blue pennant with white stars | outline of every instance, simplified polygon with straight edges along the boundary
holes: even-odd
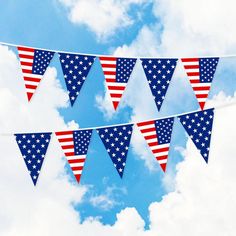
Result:
[[[59,53],[60,60],[68,92],[72,107],[76,99],[79,94],[83,84],[95,60],[96,56],[81,55],[75,54]]]
[[[210,144],[214,114],[214,109],[207,109],[209,110],[198,111],[200,112],[195,112],[184,115],[182,115],[178,117],[183,126],[194,143],[197,148],[200,152],[207,164],[208,160],[209,152],[210,148]]]
[[[49,143],[50,143],[51,133],[30,133],[26,134],[15,134],[16,138],[16,141],[18,145],[22,155],[33,182],[35,186],[36,185],[41,169],[47,150]]]
[[[141,59],[142,65],[147,79],[152,93],[154,97],[158,111],[160,110],[166,94],[168,88],[174,72],[178,59],[155,59],[151,58],[149,59]]]
[[[129,125],[126,125],[109,127],[97,129],[97,131],[115,167],[121,178],[122,178],[124,170],[126,163],[127,155],[130,143],[130,141],[133,129],[133,124]]]

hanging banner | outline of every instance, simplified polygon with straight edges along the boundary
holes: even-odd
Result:
[[[114,108],[116,110],[118,106],[122,96],[130,77],[134,67],[137,59],[133,58],[126,58],[104,57],[99,57],[104,74],[106,83],[109,91]]]
[[[141,58],[142,65],[153,96],[157,107],[159,112],[166,95],[167,90],[171,81],[173,74],[175,70],[178,59],[153,59],[155,58],[143,59]]]
[[[202,156],[206,162],[207,164],[209,155],[211,136],[212,132],[212,128],[214,116],[214,109],[209,109],[207,110],[201,111],[190,113],[189,113],[185,115],[178,116],[178,118],[182,124],[188,134],[192,140]]]
[[[63,151],[77,181],[79,184],[82,173],[88,150],[89,145],[91,138],[92,133],[92,129],[87,129],[89,130],[66,131],[62,131],[58,132],[55,133],[57,137]]]
[[[16,140],[28,170],[34,185],[36,185],[42,166],[47,150],[51,137],[51,133],[31,133],[27,134],[15,134]]]
[[[168,118],[164,119],[149,121],[137,123],[137,125],[144,137],[153,154],[164,172],[166,171],[166,168],[169,150],[170,145],[173,126],[174,122],[174,118],[172,117],[173,118]]]
[[[79,94],[82,87],[95,60],[96,58],[95,56],[81,55],[75,54],[59,53],[60,62],[61,64],[68,92],[71,104],[72,107],[76,99]]]
[[[25,86],[28,99],[28,101],[30,101],[37,88],[43,77],[47,68],[51,61],[54,55],[54,52],[25,47],[17,47],[20,60],[21,67],[22,69]]]
[[[113,164],[121,178],[123,177],[124,170],[126,163],[127,155],[130,143],[130,141],[133,129],[133,124],[128,125],[116,126],[115,126],[97,129],[97,131],[109,155],[113,163]]]
[[[205,103],[208,97],[208,95],[214,76],[219,59],[220,58],[182,58],[181,60],[183,64],[188,77],[191,85],[195,94],[199,104],[202,110],[204,109]]]

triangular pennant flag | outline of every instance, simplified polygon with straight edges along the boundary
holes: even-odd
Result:
[[[141,59],[142,65],[147,79],[158,110],[159,111],[160,110],[166,94],[168,88],[174,72],[178,59],[157,59],[152,58],[148,59]]]
[[[89,145],[91,138],[92,132],[92,128],[87,130],[65,131],[56,132],[56,135],[70,166],[77,181],[79,184],[82,173]]]
[[[79,94],[85,80],[95,60],[96,56],[81,55],[77,54],[59,53],[60,60],[68,92],[72,107],[76,99]]]
[[[41,169],[47,150],[51,137],[51,133],[29,133],[27,134],[15,134],[16,138],[16,141],[23,157],[28,170],[34,184],[35,185],[36,185]]]
[[[182,115],[178,117],[183,126],[190,137],[206,162],[207,164],[208,160],[208,157],[209,153],[212,128],[214,116],[214,109],[207,109],[209,110],[205,110],[191,113],[184,115]]]
[[[172,117],[173,118],[168,118],[157,120],[143,122],[137,123],[138,128],[139,128],[152,152],[160,165],[163,171],[165,172],[166,168],[169,150],[169,148],[171,140],[171,136],[174,122],[174,118]]]
[[[25,47],[18,47],[18,51],[24,80],[28,99],[28,101],[30,101],[44,75],[47,68],[54,55],[54,52],[50,51],[43,50]]]
[[[124,170],[126,163],[127,155],[130,143],[130,141],[133,129],[133,124],[129,125],[116,126],[103,128],[96,129],[109,155],[117,171],[121,178],[122,178],[124,171]]]
[[[188,77],[195,94],[199,104],[202,110],[203,110],[205,105],[211,85],[216,69],[219,59],[218,57],[214,58],[183,58],[181,59]]]
[[[115,110],[116,110],[118,106],[129,79],[135,65],[137,59],[133,58],[126,58],[106,57],[99,57],[104,74],[109,93],[110,93],[111,99]]]

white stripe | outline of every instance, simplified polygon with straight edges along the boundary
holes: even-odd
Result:
[[[111,100],[114,101],[118,101],[118,103],[121,99],[122,98],[118,98],[112,97]]]
[[[211,83],[192,83],[192,87],[194,88],[195,87],[206,87],[204,86],[209,87],[211,86]]]
[[[32,66],[29,66],[21,65],[21,68],[24,69],[31,70],[32,68]]]
[[[35,89],[32,89],[26,88],[26,92],[29,93],[34,93],[35,91]]]
[[[83,170],[75,170],[77,171],[73,171],[74,175],[81,175],[82,171]]]
[[[41,75],[34,74],[28,73],[24,73],[22,74],[26,77],[30,77],[35,78],[42,79],[43,76]]]
[[[148,144],[151,143],[159,141],[157,140],[157,136],[156,138],[150,139],[147,140],[146,138],[146,140]],[[145,136],[144,135],[144,137],[145,137]]]
[[[149,131],[151,132],[142,133],[144,136],[145,138],[145,136],[156,135],[156,131]]]
[[[34,52],[25,51],[19,50],[18,49],[18,53],[23,55],[27,55],[34,56]]]
[[[201,90],[199,91],[194,91],[195,94],[206,94],[206,96],[209,92],[209,90]]]
[[[68,134],[66,135],[62,134],[64,135],[58,134],[57,133],[57,137],[60,139],[71,138],[73,138],[73,134]]]
[[[116,77],[116,75],[104,75],[106,79],[115,79]]]
[[[105,64],[109,64],[116,65],[116,61],[102,60],[100,60],[102,67],[104,63]]]
[[[189,79],[194,80],[198,80],[199,81],[200,80],[200,76],[189,76],[188,75]]]
[[[78,160],[87,158],[86,157],[86,155],[79,155],[75,156],[69,156],[68,155],[67,160],[76,160],[77,159]]]
[[[109,92],[113,94],[123,94],[124,90],[117,90],[109,89]]]
[[[193,68],[195,69],[185,69],[187,73],[191,73],[190,72],[192,73],[193,72],[199,72],[199,69]]]
[[[160,144],[162,145],[157,145],[150,148],[153,150],[159,150],[165,148],[169,148],[170,144]]]
[[[168,151],[163,152],[155,153],[156,158],[157,157],[164,156],[168,156]],[[151,149],[153,151],[157,149]]]
[[[198,102],[205,102],[207,99],[208,98],[197,98]]]
[[[61,142],[63,141],[60,142],[62,147],[65,146],[69,145],[73,145],[73,141],[63,142],[65,141]]]
[[[21,58],[20,57],[20,61],[23,62],[33,63],[33,59]]]
[[[104,67],[102,68],[105,73],[107,71],[112,72],[116,72],[116,68],[112,68]]]
[[[74,148],[70,149],[63,149],[64,153],[73,153],[74,152]]]
[[[26,86],[27,85],[31,85],[38,86],[39,82],[29,81],[25,81]]]
[[[78,163],[70,163],[68,164],[72,167],[83,167],[84,166],[84,162],[80,162]]]
[[[182,62],[184,66],[187,65],[199,65],[199,61],[192,61],[188,62]]]
[[[158,160],[159,164],[163,164],[167,163],[167,159],[162,159],[164,160]]]
[[[106,82],[108,86],[114,86],[121,87],[125,87],[127,83],[111,82]]]

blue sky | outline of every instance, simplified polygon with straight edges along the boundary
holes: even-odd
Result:
[[[67,18],[68,10],[56,1],[30,1],[26,0],[18,1],[9,0],[0,7],[0,41],[35,47],[76,52],[100,54],[111,54],[116,48],[125,44],[130,45],[136,38],[143,25],[150,26],[159,25],[159,30],[155,33],[162,35],[162,22],[152,14],[152,3],[141,6],[132,6],[129,10],[129,15],[138,21],[124,29],[117,29],[116,33],[110,36],[105,40],[98,40],[96,34],[84,25],[74,24]],[[135,207],[146,223],[146,228],[149,222],[148,206],[155,201],[159,201],[168,191],[163,182],[163,174],[157,163],[154,171],[150,170],[134,151],[131,145],[129,152],[125,171],[122,181],[119,177],[98,135],[94,131],[83,174],[81,184],[90,187],[82,202],[74,206],[80,213],[83,219],[90,216],[99,218],[104,224],[113,224],[116,219],[116,214],[126,207]],[[60,114],[66,122],[74,120],[83,128],[129,122],[133,113],[132,107],[127,106],[119,108],[117,112],[111,119],[107,119],[103,112],[99,109],[96,103],[96,95],[105,95],[104,78],[100,63],[96,60],[77,100],[73,107],[64,108],[59,110]],[[235,88],[228,85],[233,83],[234,72],[223,66],[229,61],[233,63],[233,59],[224,59],[219,66],[219,70],[216,74],[210,97],[222,90],[228,95],[234,95]],[[182,160],[182,156],[174,147],[185,146],[187,138],[183,129],[177,121],[174,128],[167,172],[174,177],[176,164]],[[167,101],[163,110],[160,114],[156,111],[153,118],[198,109],[197,104],[193,97],[189,98],[191,91],[187,86],[188,91],[182,99],[190,99],[184,103],[174,106],[170,104],[176,97],[174,89],[169,92],[173,94]],[[91,198],[105,194],[112,201],[111,206],[104,206],[91,204]],[[65,90],[66,88],[57,54],[51,63],[57,70],[57,78]],[[178,85],[178,79],[174,74],[173,87]],[[71,181],[75,181],[66,164],[65,169],[72,176]],[[139,20],[137,14],[141,10],[142,14]],[[224,81],[220,80],[224,75]],[[40,87],[37,92],[40,93]]]

